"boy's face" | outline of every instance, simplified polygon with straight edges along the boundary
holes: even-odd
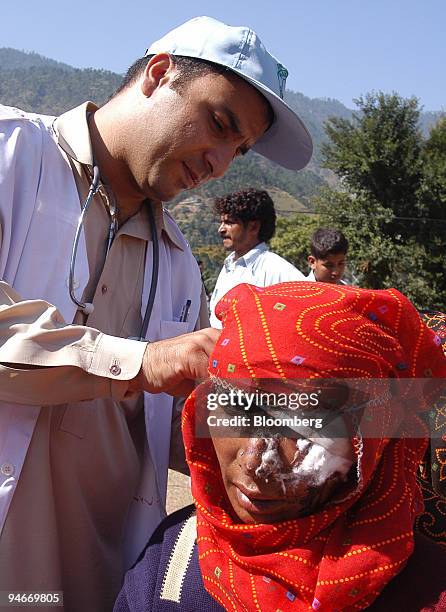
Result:
[[[311,255],[308,257],[308,261],[316,279],[316,281],[336,284],[340,282],[344,273],[347,261],[346,254],[341,253],[337,254],[331,254],[323,259],[318,259]]]

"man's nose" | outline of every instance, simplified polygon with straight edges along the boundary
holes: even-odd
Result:
[[[209,167],[212,178],[219,178],[223,176],[234,158],[234,147],[231,145],[221,145],[206,152],[206,160]]]
[[[224,225],[222,222],[218,228],[218,233],[221,234],[224,232]]]

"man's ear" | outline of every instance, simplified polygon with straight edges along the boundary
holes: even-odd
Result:
[[[316,262],[316,258],[314,256],[310,255],[307,258],[307,260],[311,268],[314,269]]]
[[[175,65],[171,56],[167,53],[159,53],[152,57],[145,68],[141,82],[141,90],[144,96],[150,97],[156,88],[167,83],[172,79],[175,72]]]
[[[248,226],[250,233],[251,233],[257,237],[260,230],[261,224],[260,220],[251,220],[248,222]]]

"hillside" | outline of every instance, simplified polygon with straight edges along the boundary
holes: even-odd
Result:
[[[0,69],[9,70],[25,69],[27,68],[48,66],[63,69],[67,71],[72,71],[76,69],[68,65],[49,58],[45,57],[33,52],[26,52],[10,48],[0,48]]]
[[[26,53],[6,48],[0,48],[0,103],[7,105],[19,107],[27,111],[53,115],[58,115],[88,99],[92,100],[99,104],[103,104],[121,82],[122,76],[108,71],[91,69],[77,69],[33,53]]]

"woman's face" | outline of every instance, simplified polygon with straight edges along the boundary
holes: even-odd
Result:
[[[328,452],[324,447],[303,438],[297,440],[289,438],[225,438],[213,437],[213,443],[221,470],[224,485],[230,502],[237,517],[245,523],[272,523],[292,519],[314,512],[326,502],[334,493],[337,487],[345,480],[353,462],[353,454],[348,440],[342,441],[343,453],[334,455]]]

